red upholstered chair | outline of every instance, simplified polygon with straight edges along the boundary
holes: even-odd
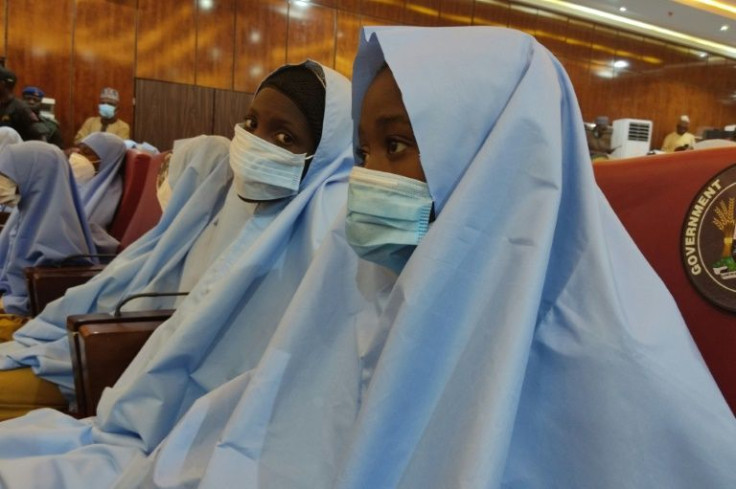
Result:
[[[672,293],[699,349],[732,410],[736,411],[736,313],[722,308],[707,300],[693,285],[685,269],[681,251],[682,235],[686,218],[692,202],[706,184],[721,171],[736,163],[736,148],[718,148],[642,157],[623,160],[596,161],[594,168],[597,181],[615,211],[638,246]]]
[[[144,192],[145,184],[151,164],[151,155],[136,149],[129,149],[126,154],[122,170],[123,180],[123,191],[114,217],[109,227],[108,232],[120,242],[126,230],[132,222],[136,210]]]
[[[157,199],[157,177],[162,164],[171,152],[169,151],[152,156],[147,166],[147,170],[139,197],[134,206],[131,206],[131,211],[127,226],[119,238],[120,243],[119,251],[121,251],[157,224],[161,216],[162,211]]]

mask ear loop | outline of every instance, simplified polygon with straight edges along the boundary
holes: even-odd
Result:
[[[311,163],[311,160],[314,158],[315,154],[313,154],[306,157],[305,158],[305,163],[304,168],[302,174],[300,178],[300,182],[303,181],[306,175]]]

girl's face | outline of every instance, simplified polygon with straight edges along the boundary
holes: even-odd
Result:
[[[409,117],[403,102],[400,90],[390,70],[387,66],[378,73],[369,87],[364,97],[358,129],[359,142],[356,155],[366,168],[400,175],[422,181],[427,181],[421,166],[419,151]]]
[[[296,154],[313,154],[316,150],[316,143],[312,134],[306,117],[291,99],[279,91],[270,87],[265,87],[257,93],[245,118],[243,126],[246,130],[260,138]]]
[[[94,167],[96,169],[98,168],[101,160],[95,151],[85,143],[79,143],[79,153],[86,157]]]

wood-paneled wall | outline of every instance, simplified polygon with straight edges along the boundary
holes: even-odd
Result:
[[[521,29],[535,36],[562,60],[575,87],[585,121],[604,114],[613,119],[629,117],[654,120],[653,146],[658,146],[682,113],[690,114],[692,129],[736,123],[736,61],[600,25],[502,0],[163,0],[0,0],[0,54],[6,56],[6,65],[19,75],[18,91],[27,84],[39,85],[57,100],[57,114],[68,142],[85,118],[96,113],[97,96],[102,86],[115,86],[121,93],[120,117],[133,124],[136,139],[147,139],[137,124],[158,109],[139,99],[134,111],[135,78],[237,92],[253,92],[262,77],[285,62],[297,62],[309,56],[350,76],[361,25],[402,24],[434,26],[495,25]],[[626,60],[630,65],[619,69],[612,66],[613,60]]]

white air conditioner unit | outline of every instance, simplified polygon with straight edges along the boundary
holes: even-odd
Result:
[[[626,158],[646,155],[650,150],[652,127],[652,122],[648,120],[628,119],[619,119],[613,121],[613,132],[611,140],[611,146],[613,150],[611,156],[614,158]]]
[[[41,107],[40,114],[51,119],[56,120],[54,112],[55,108],[55,99],[53,98],[44,97],[41,102]]]

